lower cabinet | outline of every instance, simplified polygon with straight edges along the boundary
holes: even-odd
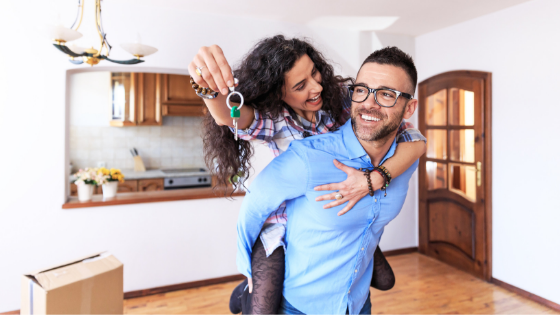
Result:
[[[139,192],[152,191],[160,191],[164,189],[164,182],[163,178],[159,178],[157,179],[149,179],[139,180],[138,183],[138,190]]]
[[[119,183],[117,193],[137,192],[138,190],[138,180],[127,180],[122,183]]]

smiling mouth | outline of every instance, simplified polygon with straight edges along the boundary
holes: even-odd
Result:
[[[361,118],[366,121],[374,121],[376,122],[382,120],[373,116],[362,114],[361,113]]]
[[[315,102],[320,98],[321,94],[319,94],[315,97],[307,100],[307,101],[312,103]]]

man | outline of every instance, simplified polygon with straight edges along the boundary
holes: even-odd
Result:
[[[332,164],[335,159],[350,167],[368,169],[378,166],[394,154],[396,147],[395,137],[402,118],[409,119],[417,108],[417,100],[413,99],[417,76],[412,59],[396,47],[390,47],[374,52],[365,60],[357,76],[356,84],[349,88],[353,102],[351,120],[335,132],[293,142],[285,153],[274,159],[254,180],[243,202],[238,222],[238,268],[246,277],[251,278],[251,250],[267,217],[285,200],[289,220],[287,226],[285,276],[281,312],[290,314],[309,313],[333,313],[368,314],[372,311],[369,296],[369,286],[373,268],[373,255],[385,226],[398,215],[406,197],[409,180],[418,163],[393,180],[385,192],[376,191],[373,196],[366,196],[342,217],[336,215],[344,205],[328,209],[321,207],[327,202],[314,202],[321,193],[312,188],[327,183],[343,181],[347,175]]]

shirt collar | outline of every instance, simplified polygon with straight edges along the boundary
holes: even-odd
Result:
[[[355,134],[352,125],[350,118],[341,128],[343,136],[344,143],[348,154],[349,159],[356,159],[368,155],[357,138]],[[397,145],[395,137],[391,146],[386,154],[382,160],[380,164],[384,163],[386,160],[394,155]]]
[[[348,155],[348,159],[356,159],[368,155],[364,149],[357,138],[355,134],[352,126],[351,119],[347,119],[349,120],[341,127],[344,142]]]

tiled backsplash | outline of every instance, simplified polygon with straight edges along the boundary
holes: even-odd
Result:
[[[133,158],[130,152],[130,148],[136,148],[146,167],[152,169],[199,167],[204,167],[201,132],[202,118],[196,117],[163,117],[163,126],[124,127],[70,126],[70,160],[73,165],[73,171],[87,167],[97,167],[99,162],[105,162],[106,167],[111,168],[130,169],[134,167]]]

